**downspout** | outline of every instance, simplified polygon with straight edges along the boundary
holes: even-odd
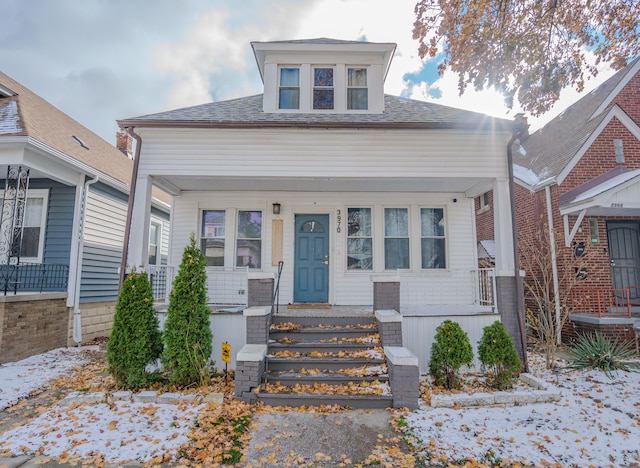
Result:
[[[515,195],[515,187],[513,169],[513,162],[512,145],[521,133],[522,129],[519,126],[512,129],[512,135],[507,145],[507,150],[510,200],[512,231],[513,254],[514,260],[514,278],[516,282],[517,308],[517,314],[522,350],[522,356],[524,372],[529,372],[527,354],[527,344],[525,328],[524,306],[523,301],[524,295],[522,282],[520,276],[520,271],[518,247],[517,234]]]
[[[124,241],[119,276],[119,282],[118,291],[119,293],[125,278],[130,236],[132,213],[134,202],[138,171],[139,171],[139,165],[142,142],[142,138],[134,132],[134,127],[127,127],[126,130],[129,135],[136,140],[136,146],[134,158],[134,165],[131,179],[127,215],[125,225]]]
[[[82,261],[84,249],[84,223],[86,216],[86,210],[89,186],[99,182],[99,176],[97,176],[93,179],[85,182],[83,192],[82,207],[80,211],[80,218],[78,237],[77,257],[78,264],[76,268],[76,272],[74,298],[74,306],[73,329],[72,338],[79,346],[82,341],[82,335],[81,312],[79,304],[82,273]]]
[[[545,187],[545,192],[547,208],[547,214],[549,230],[549,240],[551,248],[552,274],[554,294],[554,302],[556,318],[556,326],[557,344],[561,344],[561,325],[560,321],[561,313],[558,272],[557,267],[557,255],[553,221],[550,188],[547,184]]]

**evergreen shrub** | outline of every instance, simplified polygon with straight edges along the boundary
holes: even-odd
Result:
[[[148,385],[153,378],[152,374],[146,371],[146,366],[153,363],[160,357],[163,347],[156,314],[153,308],[153,292],[146,273],[131,272],[124,281],[117,303],[112,331],[107,346],[107,356],[108,370],[119,385],[129,389],[136,389]]]
[[[463,365],[467,365],[471,363],[473,359],[473,351],[467,333],[463,331],[459,324],[450,320],[446,320],[437,328],[435,338],[431,348],[430,371],[435,380],[436,385],[442,385],[448,389],[459,388],[461,383],[459,377],[458,372]]]
[[[167,373],[170,383],[183,386],[203,383],[207,376],[207,366],[212,350],[212,337],[209,318],[211,310],[207,307],[205,257],[196,245],[195,236],[192,232],[189,245],[184,250],[178,273],[173,283],[167,314],[167,319],[163,335],[165,347],[162,357],[162,362]]]
[[[492,387],[502,390],[512,388],[514,379],[518,376],[522,366],[521,361],[509,334],[502,322],[496,321],[491,325],[484,327],[482,337],[478,344],[478,356],[483,366],[490,368],[489,383]]]

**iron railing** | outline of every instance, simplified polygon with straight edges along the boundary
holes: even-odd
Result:
[[[4,292],[5,297],[11,291],[14,295],[20,292],[66,291],[68,286],[68,279],[69,269],[68,265],[58,264],[39,264],[24,263],[16,265],[6,264],[0,265],[0,286]]]
[[[275,305],[275,312],[277,313],[279,309],[279,292],[280,280],[284,264],[283,260],[278,262],[278,267],[276,281],[273,294],[271,308],[271,312],[273,313]]]
[[[601,317],[606,315],[613,316],[624,316],[631,317],[631,307],[640,305],[637,300],[631,299],[636,296],[631,294],[631,291],[636,292],[638,286],[633,286],[625,288],[608,288],[586,287],[574,287],[569,294],[571,313],[577,313],[596,314]]]
[[[171,285],[173,280],[173,268],[166,265],[148,265],[146,269],[152,289],[154,300],[163,300],[167,302],[169,297]]]

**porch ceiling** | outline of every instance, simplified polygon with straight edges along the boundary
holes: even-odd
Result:
[[[182,192],[201,191],[282,191],[305,192],[427,192],[466,193],[475,187],[492,183],[488,178],[423,178],[419,177],[411,178],[379,178],[305,177],[203,177],[181,176],[153,176],[154,184],[173,195],[177,195]]]

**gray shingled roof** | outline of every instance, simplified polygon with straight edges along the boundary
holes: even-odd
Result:
[[[380,114],[356,113],[343,114],[333,113],[263,113],[262,94],[242,98],[210,103],[159,113],[119,120],[120,127],[135,126],[159,126],[163,127],[180,126],[208,127],[259,126],[297,126],[363,127],[426,128],[492,128],[496,126],[508,129],[510,120],[495,118],[483,114],[428,102],[415,100],[389,95],[385,95],[385,111]]]
[[[615,89],[618,84],[631,72],[636,62],[634,61],[595,89],[567,108],[559,115],[546,124],[543,128],[533,133],[529,137],[522,145],[527,154],[514,151],[514,164],[530,169],[536,174],[541,181],[558,176],[579,150],[606,116],[606,111],[592,118],[593,114],[607,99]]]

